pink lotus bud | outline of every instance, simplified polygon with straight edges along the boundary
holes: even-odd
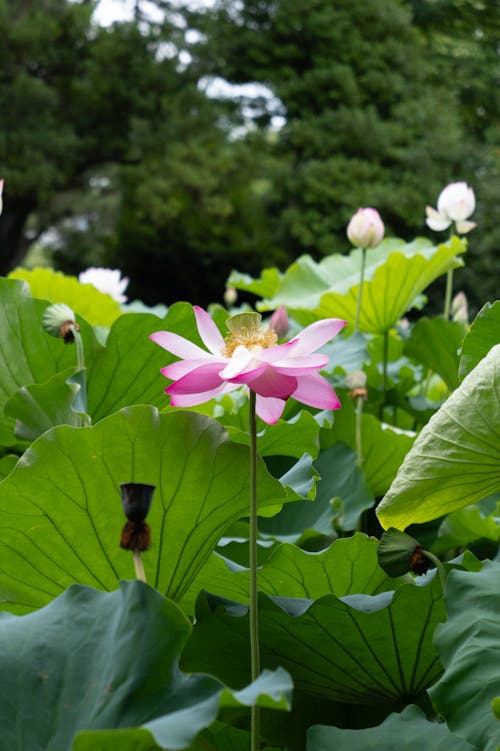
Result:
[[[273,330],[277,335],[279,339],[285,337],[289,330],[289,320],[286,308],[285,306],[280,306],[272,315],[269,321],[269,328]]]
[[[367,249],[376,247],[380,244],[384,236],[385,228],[378,211],[372,208],[360,208],[351,219],[347,228],[347,235],[350,241],[354,246]]]

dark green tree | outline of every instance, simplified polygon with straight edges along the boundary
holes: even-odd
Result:
[[[498,10],[471,0],[416,1],[390,0],[243,0],[239,3],[220,0],[211,11],[192,13],[189,22],[204,34],[191,50],[200,75],[219,75],[233,83],[256,82],[267,85],[281,101],[287,122],[278,135],[277,151],[289,160],[290,172],[273,180],[274,218],[282,245],[291,256],[307,251],[317,256],[347,247],[345,226],[356,207],[370,204],[380,210],[390,232],[407,238],[425,231],[424,206],[433,203],[445,183],[464,179],[474,186],[480,201],[493,193],[492,183],[498,179],[498,105],[484,95],[494,87],[498,69]],[[473,53],[486,35],[489,41],[481,55]],[[460,68],[460,56],[466,49],[468,66]],[[484,9],[474,27],[475,5]],[[462,7],[464,12],[449,23],[453,10]],[[447,10],[445,22],[437,13],[437,5]]]
[[[0,162],[5,184],[5,204],[0,226],[0,271],[4,272],[22,260],[33,238],[49,226],[57,206],[53,199],[62,192],[82,188],[93,170],[107,164],[134,161],[139,157],[134,148],[134,135],[142,122],[154,120],[158,100],[168,89],[166,82],[174,64],[169,61],[157,62],[151,39],[132,24],[117,25],[109,29],[96,28],[90,23],[94,4],[65,2],[58,0],[0,0]]]
[[[115,265],[131,277],[130,295],[151,303],[185,298],[204,303],[221,296],[230,269],[236,267],[256,273],[270,252],[269,238],[262,231],[265,184],[259,179],[267,145],[257,135],[253,143],[234,138],[234,128],[242,122],[233,104],[211,101],[198,86],[196,71],[182,64],[178,14],[166,14],[162,24],[144,23],[139,10],[136,20],[101,29],[91,22],[95,3],[54,0],[20,1],[0,0],[0,31],[3,41],[0,53],[0,162],[5,185],[4,213],[0,220],[1,274],[20,264],[33,241],[50,227],[53,265],[68,273],[77,273],[87,265]]]

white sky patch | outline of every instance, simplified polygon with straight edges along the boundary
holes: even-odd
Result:
[[[93,17],[94,22],[102,26],[108,26],[116,21],[133,21],[137,0],[100,0]],[[139,0],[139,6],[142,15],[152,22],[161,22],[163,18],[163,14],[159,8],[154,3],[147,0]]]

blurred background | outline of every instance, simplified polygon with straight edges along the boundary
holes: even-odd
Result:
[[[127,295],[151,305],[184,299],[202,305],[222,300],[226,280],[232,268],[257,276],[265,265],[286,268],[299,254],[310,253],[316,260],[333,252],[347,252],[346,224],[359,205],[378,208],[388,232],[407,240],[421,234],[445,241],[447,233],[432,233],[425,226],[425,204],[435,206],[438,193],[448,182],[465,181],[474,188],[478,205],[473,218],[479,226],[469,235],[466,268],[456,274],[456,288],[465,290],[472,308],[497,298],[500,273],[500,3],[475,0],[173,0],[0,0],[0,176],[5,179],[3,214],[0,218],[0,274],[21,266],[47,265],[74,275],[91,265],[118,268],[130,279]]]

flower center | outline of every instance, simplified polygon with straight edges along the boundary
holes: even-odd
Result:
[[[276,345],[278,341],[278,337],[275,331],[267,328],[261,324],[261,316],[257,313],[241,313],[231,317],[226,321],[230,332],[224,339],[225,347],[223,352],[224,356],[230,358],[238,346],[243,346],[250,350],[259,350],[268,348]]]

